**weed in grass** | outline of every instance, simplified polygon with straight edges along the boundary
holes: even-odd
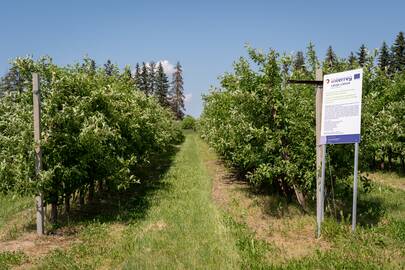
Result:
[[[10,269],[14,266],[16,266],[20,265],[26,261],[27,260],[27,256],[22,252],[18,251],[14,252],[4,251],[5,252],[0,252],[0,270],[3,270]]]
[[[392,220],[389,225],[391,236],[396,239],[400,241],[405,245],[405,220]]]
[[[235,222],[233,218],[225,213],[223,214],[224,222],[231,232],[236,239],[236,243],[239,252],[242,259],[242,269],[262,269],[269,265],[266,261],[266,254],[272,249],[276,249],[263,241],[256,239],[254,233],[250,232],[246,225]]]

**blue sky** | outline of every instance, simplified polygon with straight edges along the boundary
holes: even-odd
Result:
[[[309,1],[246,1],[174,1],[84,1],[2,1],[0,8],[0,74],[7,72],[8,62],[15,57],[30,54],[36,58],[43,55],[51,55],[56,63],[62,65],[79,61],[83,56],[88,55],[101,65],[108,59],[122,67],[127,64],[134,66],[136,62],[166,60],[173,65],[179,60],[184,69],[185,92],[188,98],[186,105],[186,113],[198,116],[202,109],[201,94],[207,92],[210,86],[218,83],[217,77],[226,71],[232,71],[232,62],[241,56],[247,55],[243,44],[248,43],[257,48],[274,48],[282,52],[293,52],[299,50],[304,50],[309,41],[314,42],[319,55],[323,57],[328,46],[332,45],[337,54],[343,57],[356,50],[364,43],[369,48],[379,48],[382,41],[392,42],[398,32],[405,30],[405,1]]]

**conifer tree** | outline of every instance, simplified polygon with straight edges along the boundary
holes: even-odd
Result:
[[[357,57],[359,65],[362,67],[366,64],[368,52],[367,53],[367,49],[364,44],[362,44],[358,52],[357,53]]]
[[[392,62],[393,70],[396,72],[400,71],[405,70],[405,41],[404,34],[401,30],[398,34],[391,49],[392,51],[391,56],[392,54]]]
[[[21,75],[20,72],[16,66],[12,66],[3,78],[1,78],[0,85],[0,91],[2,94],[7,93],[17,92],[20,93],[23,91],[23,80]]]
[[[141,86],[141,72],[139,63],[136,63],[135,70],[134,79],[137,89],[139,90],[141,89],[140,84]]]
[[[325,64],[330,68],[334,67],[337,63],[337,57],[332,48],[332,46],[329,46],[327,50],[325,61]]]
[[[184,104],[184,92],[183,83],[182,72],[182,68],[179,62],[177,62],[173,76],[172,85],[170,93],[170,104],[173,111],[176,117],[176,119],[180,120],[183,118],[184,114],[185,107]]]
[[[156,90],[155,94],[159,102],[162,106],[167,107],[170,105],[168,100],[169,82],[166,74],[165,73],[161,62],[159,62],[156,75]]]
[[[106,63],[104,65],[104,70],[107,76],[112,76],[114,71],[114,66],[109,58]]]
[[[147,95],[149,95],[148,86],[148,69],[145,62],[143,62],[139,78],[139,89]]]
[[[311,41],[307,47],[307,49],[306,54],[309,67],[313,77],[314,76],[315,76],[316,69],[319,67],[319,61],[316,55],[315,47],[313,43]]]
[[[347,61],[348,61],[350,68],[354,68],[355,67],[357,63],[357,59],[352,51],[349,56]]]
[[[298,71],[305,72],[306,70],[305,66],[305,62],[304,55],[302,51],[298,51],[296,54],[296,56],[294,58],[294,62],[293,67],[294,65],[294,71]]]
[[[90,61],[89,70],[94,74],[96,70],[96,64],[95,60],[91,59]]]
[[[84,57],[82,66],[82,70],[87,73],[91,75],[94,75],[96,71],[96,62],[92,59],[90,57],[86,56],[87,57]]]
[[[391,60],[390,59],[390,53],[387,45],[385,41],[382,44],[381,48],[380,48],[378,60],[378,64],[381,70],[383,70],[387,71],[389,68]]]
[[[155,73],[156,69],[156,64],[152,61],[151,61],[148,68],[148,91],[149,95],[154,95],[156,86],[156,77]]]

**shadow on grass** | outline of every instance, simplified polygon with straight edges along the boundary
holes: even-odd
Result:
[[[401,195],[396,193],[402,191],[396,190],[389,187],[384,187],[376,186],[364,188],[364,186],[360,185],[357,197],[357,225],[364,227],[368,227],[376,225],[388,214],[398,210],[398,203],[395,198]],[[334,201],[330,199],[327,204],[328,210],[328,215],[334,218],[339,222],[351,223],[353,202],[352,191],[350,188],[350,193],[346,193],[346,196],[342,196]]]
[[[243,175],[244,174],[226,165],[229,173],[225,177],[225,183],[235,185],[237,189],[241,191],[251,198],[259,196],[263,198],[262,208],[264,213],[269,216],[280,219],[286,217],[309,214],[314,216],[316,212],[316,200],[307,200],[307,208],[305,211],[294,198],[287,198],[274,191],[274,187],[267,185],[263,185],[258,188],[253,187]],[[376,187],[367,191],[361,186],[359,190],[357,204],[357,223],[359,226],[366,227],[377,225],[388,211],[394,211],[397,207],[395,203],[392,203],[386,198],[376,194]],[[351,222],[352,208],[352,190],[350,185],[341,198],[336,198],[334,202],[329,198],[326,202],[326,215],[331,217],[340,222]],[[222,165],[227,164],[220,160],[218,163]]]
[[[391,200],[390,196],[393,196],[393,194],[384,193],[380,194],[375,193],[378,191],[373,191],[370,193],[365,193],[360,191],[358,195],[357,206],[357,223],[359,226],[366,227],[377,225],[387,213],[392,213],[398,209],[397,203]],[[339,210],[347,220],[350,216],[350,219],[346,221],[351,223],[352,209],[352,198],[351,196],[340,206]],[[336,218],[339,221],[343,221],[341,216]]]
[[[378,224],[381,219],[384,215],[386,211],[389,211],[390,205],[386,203],[380,198],[370,197],[365,198],[359,198],[357,205],[357,222],[359,226],[367,227]],[[347,209],[351,209],[350,205]]]
[[[227,173],[223,177],[223,183],[234,186],[234,188],[242,193],[248,198],[253,200],[253,202],[259,204],[262,209],[263,213],[274,218],[279,219],[286,217],[292,217],[290,216],[305,214],[306,212],[302,209],[298,203],[290,198],[286,198],[274,191],[274,188],[269,185],[263,184],[259,187],[256,187],[249,183],[248,179],[244,176],[246,173],[241,172],[229,166],[226,166],[225,162],[221,160],[217,160],[217,166],[223,166],[227,167]]]
[[[134,223],[145,218],[153,200],[155,204],[158,196],[153,196],[158,190],[170,189],[170,184],[162,181],[163,178],[169,169],[180,146],[174,146],[171,150],[164,154],[154,157],[150,165],[141,169],[138,169],[137,174],[141,182],[140,184],[134,184],[127,189],[122,191],[110,191],[106,190],[95,194],[94,202],[88,203],[81,207],[74,202],[69,214],[63,213],[59,216],[58,223],[50,233],[55,234],[64,233],[62,234],[76,233],[73,227],[95,221],[105,223],[111,222]],[[73,228],[73,232],[68,230]]]

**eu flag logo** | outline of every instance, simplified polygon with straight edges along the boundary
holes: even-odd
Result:
[[[356,74],[354,74],[354,79],[360,79],[360,73]]]

